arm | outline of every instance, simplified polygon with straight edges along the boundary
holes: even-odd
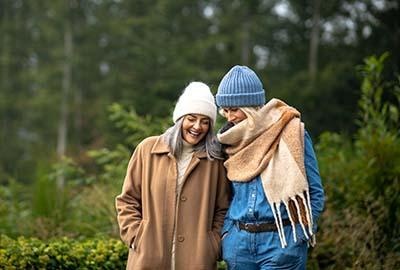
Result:
[[[117,219],[119,226],[121,240],[130,247],[137,233],[138,228],[142,219],[141,190],[141,173],[142,169],[141,160],[141,146],[138,145],[129,162],[122,189],[122,193],[116,197]]]
[[[224,167],[222,162],[219,162],[219,168],[217,194],[216,202],[214,211],[213,230],[218,236],[220,235],[222,226],[223,226],[225,216],[229,206],[231,197],[231,190],[228,179],[226,177],[226,171]]]
[[[316,225],[320,215],[323,210],[324,206],[324,191],[322,185],[318,167],[318,164],[313,147],[312,141],[307,131],[305,131],[305,160],[304,158],[305,163],[306,173],[308,181],[309,187],[310,200],[312,210],[312,214],[314,225],[313,231],[316,232],[317,225]]]

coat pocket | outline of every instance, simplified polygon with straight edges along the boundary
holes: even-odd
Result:
[[[147,220],[142,220],[138,228],[137,233],[133,242],[133,247],[135,251],[139,251],[140,247],[141,240],[144,229],[147,224]]]
[[[214,253],[216,257],[215,257],[216,259],[220,257],[221,253],[220,252],[220,237],[216,235],[217,234],[212,231],[209,231],[208,234],[209,241],[211,244],[213,252]]]

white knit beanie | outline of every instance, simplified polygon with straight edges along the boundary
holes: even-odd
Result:
[[[188,114],[201,114],[209,117],[214,125],[216,120],[216,110],[217,110],[214,99],[209,87],[205,84],[201,82],[191,82],[184,90],[182,94],[179,98],[175,107],[173,114],[173,119],[174,123],[181,117]]]

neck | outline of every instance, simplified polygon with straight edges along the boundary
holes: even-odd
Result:
[[[183,146],[182,149],[184,152],[189,152],[193,151],[193,146],[194,145],[190,144],[184,140],[182,140],[183,144],[181,145]]]

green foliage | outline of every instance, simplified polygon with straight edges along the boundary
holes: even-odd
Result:
[[[160,134],[168,127],[172,124],[172,119],[161,118],[150,116],[152,115],[139,116],[134,109],[125,109],[121,104],[115,103],[109,106],[110,119],[114,126],[126,136],[124,143],[129,146],[133,145],[134,147],[141,141],[145,138],[151,136],[155,135]]]
[[[0,234],[0,266],[4,269],[72,269],[108,269],[112,270],[117,269],[125,269],[127,257],[127,249],[120,241],[116,239],[98,238],[82,240],[77,240],[66,237],[45,242],[41,241],[36,238],[28,238],[20,237],[15,240]]]
[[[122,179],[115,179],[118,180],[112,183],[99,183],[88,186],[82,189],[71,201],[71,212],[70,221],[68,224],[68,232],[73,235],[91,236],[102,235],[107,235],[117,237],[119,233],[116,217],[116,213],[114,201],[115,201],[115,197],[120,191],[122,183]]]
[[[29,186],[22,185],[15,181],[10,182],[8,186],[0,186],[0,222],[0,232],[13,236],[23,235],[28,236],[34,236],[44,239],[55,237],[68,236],[72,237],[83,236],[108,235],[116,237],[118,232],[114,202],[115,196],[120,192],[128,160],[136,145],[146,137],[162,133],[170,122],[169,120],[147,116],[140,116],[133,110],[129,110],[118,104],[114,104],[109,107],[110,121],[120,133],[122,138],[113,149],[105,148],[91,151],[87,154],[92,157],[97,166],[92,172],[86,171],[70,158],[64,158],[59,162],[54,164],[50,170],[43,169],[38,171],[33,185]],[[65,185],[61,188],[57,186],[57,178],[61,176],[65,177]],[[27,221],[22,224],[19,220]]]
[[[362,95],[359,102],[360,119],[357,123],[359,127],[354,140],[332,133],[326,133],[321,136],[318,149],[321,173],[328,198],[326,208],[321,221],[319,238],[320,246],[313,250],[311,260],[316,269],[398,269],[400,265],[400,231],[398,225],[400,221],[400,141],[398,112],[400,103],[399,82],[388,82],[381,79],[387,54],[378,57],[370,57],[365,60],[365,64],[359,68],[363,75],[362,88]]]
[[[227,269],[227,266],[225,262],[223,261],[219,261],[217,265],[217,269],[219,270],[223,270]]]
[[[89,156],[93,158],[98,166],[100,166],[100,172],[97,177],[101,181],[114,183],[115,179],[119,179],[118,183],[123,180],[128,160],[135,147],[145,138],[147,137],[161,134],[172,122],[166,119],[149,116],[150,115],[142,116],[138,115],[134,109],[126,109],[120,104],[115,103],[109,106],[110,119],[116,128],[120,133],[121,141],[116,144],[115,148],[111,150],[106,148],[98,150],[93,150],[88,152]]]
[[[34,238],[19,237],[15,240],[4,235],[0,235],[0,268],[12,270],[23,269],[73,270],[78,269],[84,270],[107,269],[113,270],[120,269],[125,269],[128,255],[128,249],[119,239],[102,237],[86,239],[75,239],[64,237],[45,241]],[[226,263],[222,261],[218,263],[218,270],[222,270],[226,269]]]
[[[112,235],[118,235],[118,230],[114,205],[114,197],[119,194],[126,171],[127,164],[130,156],[136,146],[142,140],[147,137],[160,134],[171,124],[171,120],[148,116],[140,116],[132,109],[125,109],[122,105],[114,103],[109,107],[110,119],[114,126],[124,137],[116,145],[114,149],[109,149],[105,148],[98,150],[89,151],[89,156],[93,158],[98,167],[96,175],[96,184],[84,189],[76,198],[75,220],[86,221],[81,223],[80,232],[91,235],[99,233],[98,228],[104,228],[100,232]]]
[[[26,190],[23,185],[15,181],[10,181],[7,186],[0,186],[0,234],[6,233],[10,235],[17,235],[23,231],[30,232],[31,228],[26,228],[27,223],[26,222],[29,218],[31,214],[30,207],[30,202]]]
[[[323,133],[317,146],[317,153],[327,198],[326,209],[320,221],[317,248],[311,249],[307,269],[396,269],[400,267],[400,233],[397,225],[400,221],[400,192],[399,187],[400,165],[399,111],[399,81],[389,82],[382,79],[383,65],[386,56],[366,58],[365,65],[358,69],[363,77],[359,110],[358,128],[353,139],[336,133]],[[90,155],[98,165],[90,174],[70,159],[64,159],[53,167],[50,173],[45,170],[38,173],[33,187],[26,187],[15,181],[10,181],[7,186],[0,186],[0,232],[13,236],[22,235],[34,236],[44,239],[61,238],[55,241],[43,242],[36,239],[28,240],[24,238],[12,240],[3,236],[0,240],[0,263],[11,269],[15,265],[16,269],[34,267],[50,269],[93,269],[98,265],[96,261],[105,263],[102,268],[119,269],[125,266],[127,249],[119,242],[112,256],[96,250],[106,245],[108,250],[114,250],[99,240],[83,240],[79,243],[71,239],[78,237],[94,237],[98,235],[119,236],[113,199],[120,191],[128,159],[135,146],[145,137],[161,133],[170,123],[170,119],[142,116],[117,104],[110,106],[110,118],[121,137],[114,148],[90,151]],[[64,191],[60,192],[56,186],[56,178],[61,175],[66,178]],[[219,262],[218,269],[226,269],[225,262]],[[23,260],[17,260],[14,254],[24,254]],[[114,258],[118,258],[118,265],[114,264]]]
[[[269,98],[271,93],[287,97],[289,102],[299,108],[316,136],[324,130],[353,132],[354,127],[352,119],[357,99],[352,91],[359,88],[349,79],[353,72],[345,72],[361,61],[364,56],[389,50],[393,56],[393,70],[399,70],[399,35],[397,20],[399,10],[394,0],[377,1],[373,0],[357,1],[348,0],[326,1],[321,5],[318,53],[318,67],[316,87],[310,87],[307,72],[314,1],[278,0],[233,1],[229,0],[211,1],[160,0],[156,1],[62,1],[38,0],[39,5],[29,1],[1,1],[0,6],[0,124],[0,184],[6,184],[10,178],[28,184],[34,182],[38,166],[54,162],[60,118],[60,105],[64,100],[68,106],[67,130],[67,154],[82,163],[85,151],[112,145],[120,137],[111,131],[106,119],[107,112],[104,108],[112,102],[133,106],[139,114],[165,117],[170,114],[174,102],[185,85],[191,80],[201,80],[211,85],[215,92],[221,77],[234,64],[244,64],[253,67],[261,77]],[[66,33],[71,33],[72,52],[65,56],[67,45]],[[70,84],[69,94],[63,97],[62,84]],[[71,67],[70,79],[64,76],[67,65]]]
[[[1,198],[0,217],[0,233],[6,233],[11,236],[24,235],[34,235],[41,238],[47,238],[55,236],[71,235],[75,235],[79,234],[75,224],[80,223],[80,219],[72,219],[75,210],[74,199],[83,190],[90,187],[86,186],[93,181],[93,178],[84,175],[84,171],[75,164],[71,159],[66,158],[54,165],[50,171],[45,170],[37,174],[35,182],[30,186],[22,185],[15,181],[11,181],[5,186],[0,187]],[[56,184],[57,175],[64,175],[67,179],[66,184],[63,189],[58,188]]]
[[[359,97],[358,83],[356,80],[356,74],[354,70],[354,65],[348,61],[342,61],[344,62],[328,64],[319,70],[318,76],[313,84],[309,79],[309,75],[306,71],[294,73],[290,79],[280,84],[278,89],[274,87],[268,92],[267,90],[267,96],[280,98],[292,106],[298,108],[301,112],[303,121],[306,123],[307,130],[311,131],[311,135],[319,135],[326,131],[332,131],[337,132],[341,131],[349,133],[356,131],[356,125],[351,124],[357,116],[357,110],[356,101]]]
[[[84,169],[79,166],[74,160],[68,157],[63,157],[60,161],[54,164],[50,173],[47,174],[48,180],[55,183],[58,177],[62,176],[67,179],[67,185],[71,187],[85,185],[90,184],[94,182],[94,178],[86,175]]]

